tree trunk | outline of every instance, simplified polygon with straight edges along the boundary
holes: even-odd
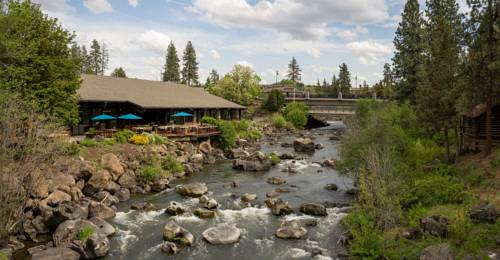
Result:
[[[452,162],[451,161],[450,151],[449,134],[449,127],[446,125],[443,130],[444,130],[445,145],[446,151],[446,158],[448,163]]]
[[[456,144],[455,151],[455,156],[454,163],[457,164],[459,160],[459,156],[461,152],[461,138],[459,136],[459,124],[458,122],[455,126],[454,133],[455,131],[455,140]]]
[[[492,135],[492,105],[493,99],[490,95],[487,99],[486,106],[486,144],[484,152],[486,156],[490,154],[492,149],[493,144]]]

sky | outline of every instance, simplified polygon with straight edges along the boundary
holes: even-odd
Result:
[[[406,0],[191,0],[32,0],[41,5],[42,10],[50,16],[58,18],[64,28],[75,32],[78,45],[89,45],[93,38],[105,44],[109,51],[109,66],[107,74],[117,67],[124,67],[128,77],[144,79],[160,80],[168,43],[173,40],[180,58],[187,41],[191,41],[195,48],[199,65],[200,82],[204,82],[210,71],[214,69],[223,74],[230,72],[235,63],[250,66],[261,78],[263,84],[275,83],[278,70],[278,80],[285,78],[288,64],[292,57],[296,58],[302,70],[302,83],[315,84],[317,80],[331,81],[333,74],[338,74],[340,63],[346,63],[351,73],[353,85],[357,77],[359,85],[365,80],[372,85],[382,78],[383,63],[390,62],[393,53],[393,38]],[[464,0],[460,0],[461,7],[465,7]]]

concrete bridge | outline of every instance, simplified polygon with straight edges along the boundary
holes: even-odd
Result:
[[[349,99],[327,98],[312,98],[308,97],[300,98],[286,97],[285,100],[287,102],[301,102],[306,104],[309,108],[310,115],[321,121],[330,121],[343,120],[354,115],[356,106],[356,103],[361,99]]]

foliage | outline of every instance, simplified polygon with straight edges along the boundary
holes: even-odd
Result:
[[[244,120],[238,121],[229,121],[221,120],[206,116],[202,118],[202,123],[205,123],[217,126],[220,133],[216,140],[218,143],[220,148],[224,150],[230,149],[234,146],[236,139],[256,140],[262,138],[262,133],[254,127],[251,121]]]
[[[271,153],[269,156],[270,160],[272,165],[275,165],[279,164],[281,160],[280,159],[275,153]]]
[[[97,142],[92,139],[88,138],[86,138],[81,141],[80,140],[80,145],[87,147],[95,147],[99,144]]]
[[[350,90],[352,86],[351,85],[350,73],[346,64],[344,63],[342,63],[339,68],[338,84],[340,92],[344,95],[349,94]]]
[[[290,122],[297,128],[303,128],[307,125],[308,117],[308,112],[309,110],[307,106],[303,103],[298,102],[294,102],[292,103],[288,103],[285,107],[283,111],[284,119],[285,117],[286,121]]]
[[[182,78],[181,82],[189,86],[196,86],[199,84],[198,79],[198,63],[196,59],[196,53],[191,41],[188,41],[188,42],[184,51],[182,59],[183,61],[182,71],[181,72]]]
[[[272,112],[276,112],[280,110],[283,106],[285,103],[285,99],[283,94],[280,90],[276,89],[272,89],[267,95],[263,103],[262,102],[262,107],[268,111]]]
[[[180,82],[180,70],[179,59],[178,57],[176,48],[172,40],[168,45],[166,57],[166,62],[164,66],[164,70],[162,76],[162,80],[164,81],[175,82]]]
[[[98,75],[104,75],[104,73],[107,68],[109,60],[109,57],[107,49],[104,43],[100,43],[95,39],[93,39],[90,46],[90,50],[87,56],[82,49],[82,54],[81,58],[83,62],[82,68],[84,73]]]
[[[116,144],[116,139],[111,138],[107,138],[105,139],[101,142],[105,145],[112,146]]]
[[[155,134],[151,134],[149,135],[148,136],[149,140],[149,144],[152,144],[159,145],[168,143],[168,138],[160,136],[160,135]]]
[[[75,35],[64,29],[55,18],[50,18],[41,11],[39,6],[29,1],[8,1],[4,10],[0,14],[0,89],[6,90],[17,95],[25,101],[36,104],[37,111],[56,119],[61,123],[70,125],[78,122],[78,112],[76,91],[80,86],[80,58],[72,55],[70,47],[74,40]]]
[[[9,259],[5,253],[4,252],[0,250],[0,260],[9,260]]]
[[[383,239],[376,225],[376,221],[367,212],[362,209],[357,209],[342,220],[342,222],[348,229],[350,231],[353,238],[350,247],[350,251],[351,255],[357,258],[368,259],[378,259],[382,257]]]
[[[119,68],[115,68],[113,72],[111,74],[112,77],[125,78],[127,78],[125,71],[122,67],[117,67]]]
[[[417,204],[428,207],[440,204],[444,204],[459,203],[463,202],[466,196],[464,185],[456,182],[449,176],[431,175],[421,179],[415,180],[412,185],[408,189],[408,196],[403,203],[407,206]]]
[[[128,141],[133,144],[140,145],[145,145],[149,144],[150,141],[147,135],[141,134],[135,134],[131,137],[130,137]]]
[[[179,173],[184,171],[184,167],[181,163],[177,162],[176,158],[175,157],[171,155],[167,155],[162,159],[161,164],[162,169],[168,172],[169,173]]]
[[[281,115],[277,116],[276,116],[274,120],[274,126],[278,129],[283,129],[286,125],[287,122],[286,122],[285,118]]]
[[[72,156],[76,156],[80,154],[81,152],[81,148],[78,144],[71,142],[72,143],[67,143],[63,144],[63,148],[62,149],[64,154]]]
[[[294,56],[292,59],[289,64],[288,67],[288,71],[287,76],[290,81],[294,83],[300,82],[301,80],[301,70]]]
[[[161,168],[150,165],[146,165],[148,166],[143,166],[140,170],[140,175],[144,180],[147,183],[153,181],[156,177],[161,175],[162,174],[162,170]]]
[[[118,131],[115,135],[115,139],[116,137],[117,142],[122,143],[127,143],[130,138],[135,134],[132,130],[128,129],[123,129],[125,130]]]
[[[81,241],[85,241],[93,235],[95,231],[94,230],[92,227],[83,227],[83,228],[79,230],[79,231],[76,235],[76,239]]]
[[[215,84],[212,84],[207,87],[207,91],[215,95],[219,96],[236,103],[246,106],[250,105],[254,102],[256,98],[260,96],[263,88],[259,85],[260,77],[249,67],[241,65],[235,65],[232,71],[226,75]]]

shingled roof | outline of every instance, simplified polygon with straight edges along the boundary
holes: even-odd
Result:
[[[206,92],[203,88],[190,87],[185,85],[173,83],[138,79],[120,78],[105,76],[83,74],[81,75],[83,82],[78,92],[80,101],[95,102],[130,102],[144,108],[229,108],[244,109],[245,107]]]

